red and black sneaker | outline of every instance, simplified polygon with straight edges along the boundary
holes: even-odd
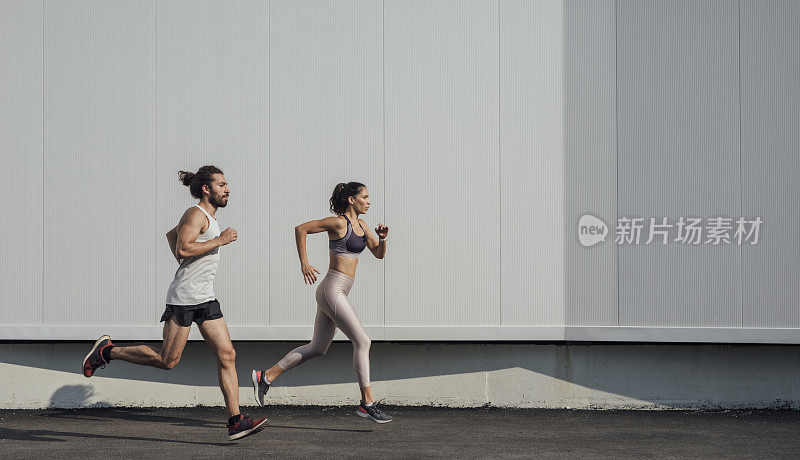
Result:
[[[232,425],[228,425],[228,440],[234,440],[239,439],[255,433],[261,430],[267,422],[267,418],[262,418],[254,420],[248,416],[240,416],[239,420]]]
[[[113,347],[114,345],[111,341],[109,335],[103,335],[97,340],[92,348],[83,361],[82,368],[84,376],[89,377],[93,375],[97,368],[104,368],[108,362],[103,357],[103,350],[108,347]]]

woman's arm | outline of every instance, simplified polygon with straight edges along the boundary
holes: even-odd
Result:
[[[342,226],[341,220],[337,217],[329,217],[322,219],[309,221],[295,227],[295,236],[298,254],[301,264],[301,270],[303,273],[305,284],[314,284],[317,278],[315,273],[321,273],[309,263],[307,255],[306,244],[307,235],[328,231],[339,230]]]
[[[367,246],[376,258],[381,259],[385,258],[386,248],[386,243],[385,239],[388,234],[389,228],[379,223],[375,230],[378,235],[373,234],[366,222],[361,219],[358,219],[364,229],[367,237]]]

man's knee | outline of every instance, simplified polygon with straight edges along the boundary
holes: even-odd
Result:
[[[234,348],[231,346],[220,350],[218,354],[218,360],[221,364],[226,365],[235,365],[236,353]]]
[[[176,367],[180,361],[180,357],[166,357],[161,359],[161,368],[166,370],[170,370]]]

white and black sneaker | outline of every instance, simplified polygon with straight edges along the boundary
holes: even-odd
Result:
[[[264,407],[264,397],[268,390],[269,390],[270,384],[266,379],[265,375],[266,371],[253,370],[251,376],[252,383],[254,388],[254,395],[257,402],[259,406]]]
[[[362,401],[360,404],[356,414],[360,416],[374,421],[378,423],[387,423],[392,421],[392,417],[384,413],[379,407],[377,402],[373,402],[372,404],[367,406]]]

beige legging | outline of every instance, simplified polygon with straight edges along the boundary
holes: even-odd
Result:
[[[347,297],[355,279],[334,269],[330,269],[316,290],[316,299],[318,306],[315,320],[313,337],[310,343],[301,346],[291,351],[277,363],[285,372],[313,357],[321,356],[325,354],[334,337],[337,326],[350,340],[354,346],[353,363],[361,388],[370,386],[369,371],[369,351],[371,343]]]

